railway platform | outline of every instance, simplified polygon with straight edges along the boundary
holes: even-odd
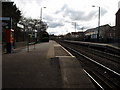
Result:
[[[29,48],[29,52],[27,51],[27,47],[21,48],[19,50],[17,49],[11,54],[3,54],[2,58],[2,88],[82,88],[82,89],[86,88],[90,88],[95,89],[95,87],[90,79],[84,71],[82,67],[75,57],[70,53],[63,47],[61,45],[54,41],[50,41],[48,42],[42,43],[34,45],[31,45]]]
[[[73,44],[85,46],[89,48],[93,48],[104,51],[104,52],[108,52],[113,54],[120,55],[120,46],[119,48],[120,44],[120,43],[109,44],[101,43],[85,42],[79,41],[77,41],[66,40],[62,41],[65,42]]]

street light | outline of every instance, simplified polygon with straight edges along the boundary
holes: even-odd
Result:
[[[98,29],[97,38],[97,42],[99,42],[99,36],[100,24],[100,6],[96,6],[94,5],[91,7],[98,7],[98,12],[99,10],[98,17]]]
[[[42,22],[42,8],[47,8],[45,7],[41,7],[40,19]]]
[[[75,27],[74,25],[75,29],[75,33],[76,31],[76,22],[71,22],[74,23]]]
[[[42,21],[42,8],[47,8],[45,7],[41,7],[40,18],[40,29],[41,27],[42,22],[41,24]]]
[[[41,32],[41,28],[42,24],[41,26],[42,22],[42,9],[47,7],[41,7],[40,14],[40,30],[39,29],[38,34],[37,38],[38,36],[38,41],[40,41],[40,36],[41,38],[40,32]]]

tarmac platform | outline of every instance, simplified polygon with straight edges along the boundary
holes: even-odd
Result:
[[[29,48],[29,53],[27,47],[21,48],[15,50],[14,53],[8,54],[3,54],[2,61],[2,88],[82,88],[82,89],[86,88],[90,88],[95,89],[95,87],[92,83],[90,79],[85,73],[78,60],[69,52],[63,47],[59,44],[54,41],[51,41],[47,42],[34,45],[31,45]]]

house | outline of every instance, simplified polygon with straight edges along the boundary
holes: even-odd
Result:
[[[94,38],[96,39],[97,37],[97,32],[98,32],[97,28],[92,28],[85,31],[85,37]]]
[[[105,39],[109,38],[110,37],[106,35],[108,34],[109,36],[109,34],[112,30],[111,26],[107,24],[106,25],[100,26],[100,30],[99,35],[100,38]]]
[[[116,36],[119,43],[120,41],[120,9],[119,9],[116,14]]]
[[[65,36],[66,39],[69,40],[84,40],[84,32],[70,32],[72,33],[67,33]]]
[[[107,24],[105,25],[103,25],[99,27],[99,37],[100,41],[105,41],[109,38],[111,37],[112,39],[115,34],[115,30],[113,29],[114,28]],[[98,27],[90,29],[89,29],[85,31],[85,38],[89,40],[94,40],[94,42],[97,38],[98,31]],[[113,32],[114,32],[114,33],[113,34]]]
[[[67,33],[65,36],[66,39],[69,40],[71,39],[71,33]]]
[[[112,38],[110,39],[116,38],[116,29],[115,28],[117,27],[113,26],[112,25],[111,29],[106,30],[105,35],[106,38]]]

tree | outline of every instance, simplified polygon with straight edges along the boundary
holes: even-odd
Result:
[[[14,6],[13,4],[15,2],[2,2],[2,17],[11,17],[14,23],[18,23],[21,17],[21,11],[16,7],[16,3]]]

